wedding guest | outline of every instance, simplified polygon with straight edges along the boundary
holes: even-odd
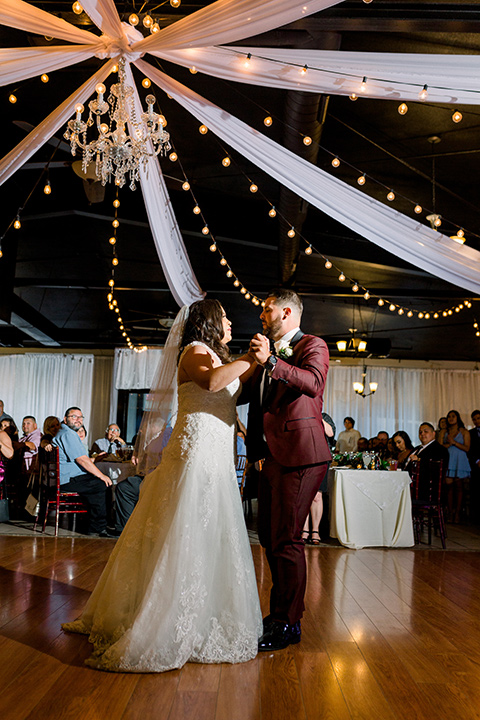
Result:
[[[470,465],[467,454],[470,449],[470,436],[457,410],[451,410],[447,415],[447,429],[444,434],[443,441],[443,446],[448,449],[449,458],[447,474],[445,480],[447,491],[448,520],[459,524],[462,508],[463,492],[471,474]]]
[[[354,429],[355,421],[352,417],[348,416],[344,418],[344,424],[345,430],[341,431],[338,436],[336,446],[336,452],[341,453],[356,452],[357,450],[358,441],[362,434],[357,430]]]
[[[6,468],[6,461],[9,460],[13,457],[14,451],[10,438],[6,432],[0,430],[0,496],[5,498],[5,486],[6,480],[5,476]]]
[[[447,418],[445,417],[441,417],[438,422],[438,426],[436,432],[436,440],[442,444],[443,444],[443,440],[445,433],[447,430]]]
[[[52,440],[60,429],[60,420],[55,416],[49,416],[44,420],[43,429],[43,433],[40,444],[40,448],[47,452],[51,452],[53,448]]]
[[[91,450],[91,454],[116,454],[118,450],[121,446],[126,444],[124,440],[120,436],[120,429],[118,425],[112,422],[106,429],[104,438],[97,439],[92,446]]]
[[[357,451],[360,452],[367,452],[369,449],[369,442],[368,438],[364,437],[360,437],[357,444]]]
[[[387,432],[382,430],[377,433],[377,443],[375,448],[375,452],[379,455],[381,459],[387,459],[389,451],[388,450],[388,444],[389,436]]]
[[[391,437],[397,449],[396,459],[398,463],[398,468],[404,470],[407,460],[414,450],[413,445],[409,436],[405,431],[398,431]]]
[[[419,427],[419,433],[420,445],[415,448],[405,462],[405,468],[413,478],[415,467],[414,463],[419,463],[419,499],[424,499],[429,478],[430,460],[437,461],[442,461],[443,465],[442,474],[444,478],[448,464],[448,452],[444,446],[436,441],[434,426],[428,422],[423,422]]]
[[[302,534],[302,540],[307,544],[315,546],[320,546],[321,540],[319,530],[320,524],[323,514],[323,493],[327,492],[328,488],[328,469],[315,496],[310,509],[309,517],[307,517]],[[322,419],[324,426],[327,442],[332,452],[335,445],[335,434],[336,428],[333,419],[326,413],[322,412]],[[309,531],[309,523],[311,528]]]
[[[87,437],[87,431],[84,425],[83,425],[78,429],[77,433],[85,449],[87,454],[88,454],[89,451]]]
[[[473,410],[471,417],[474,427],[469,430],[470,438],[470,449],[468,455],[471,469],[470,492],[470,514],[472,521],[478,523],[480,520],[480,410]]]
[[[4,412],[4,401],[2,400],[0,400],[0,422],[5,419],[13,420],[13,418],[11,416]]]
[[[77,433],[78,429],[83,423],[83,415],[79,407],[69,407],[65,413],[64,420],[52,441],[53,445],[59,449],[60,476],[60,484],[64,492],[77,492],[87,503],[89,507],[89,535],[107,536],[106,501],[106,488],[112,485],[111,479],[100,471],[86,453]]]
[[[38,450],[40,445],[42,433],[38,428],[36,420],[33,416],[24,416],[22,423],[23,436],[18,441],[13,443],[15,451],[21,453],[22,457],[22,473],[26,474],[35,469],[38,463]]]
[[[13,419],[8,417],[0,421],[0,430],[6,431],[12,441],[18,442],[18,429]]]

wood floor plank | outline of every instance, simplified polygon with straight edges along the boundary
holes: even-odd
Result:
[[[222,665],[221,671],[215,720],[252,720],[260,720],[260,688],[259,665],[257,659],[236,665]]]
[[[329,658],[327,652],[318,652],[314,653],[301,651],[295,655],[295,659],[307,720],[350,720],[351,716]]]
[[[300,684],[296,668],[294,653],[291,647],[276,653],[263,653],[258,658],[260,675],[261,709],[261,720],[290,720],[294,718],[298,720],[306,720],[306,713],[300,689]]]
[[[160,674],[142,674],[139,678],[134,690],[127,704],[121,720],[145,720],[150,717],[156,720],[168,720],[178,688],[178,684],[181,671],[177,670]]]
[[[176,695],[170,715],[169,720],[204,720],[215,720],[217,696],[216,692],[192,691],[178,691]]]

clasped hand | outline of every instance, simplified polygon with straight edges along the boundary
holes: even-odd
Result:
[[[253,355],[257,363],[263,366],[271,354],[270,349],[270,344],[269,339],[265,336],[259,333],[256,333],[250,342],[249,353]]]

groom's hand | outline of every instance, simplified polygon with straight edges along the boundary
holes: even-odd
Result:
[[[250,342],[250,346],[249,351],[254,353],[256,361],[259,365],[264,365],[268,358],[271,354],[270,349],[270,345],[269,341],[267,337],[259,333],[257,333]]]

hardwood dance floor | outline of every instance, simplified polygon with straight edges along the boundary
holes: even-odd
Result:
[[[262,654],[249,663],[233,666],[205,666],[189,664],[179,671],[143,675],[102,673],[82,666],[90,648],[84,636],[63,634],[59,624],[78,616],[113,547],[113,541],[58,538],[1,537],[0,542],[0,719],[5,720],[62,720],[188,720],[383,720],[411,718],[418,720],[480,718],[480,553],[413,549],[397,550],[372,549],[355,551],[325,547],[307,549],[309,577],[301,645],[272,654]],[[253,547],[262,605],[266,605],[270,577],[260,546]]]

